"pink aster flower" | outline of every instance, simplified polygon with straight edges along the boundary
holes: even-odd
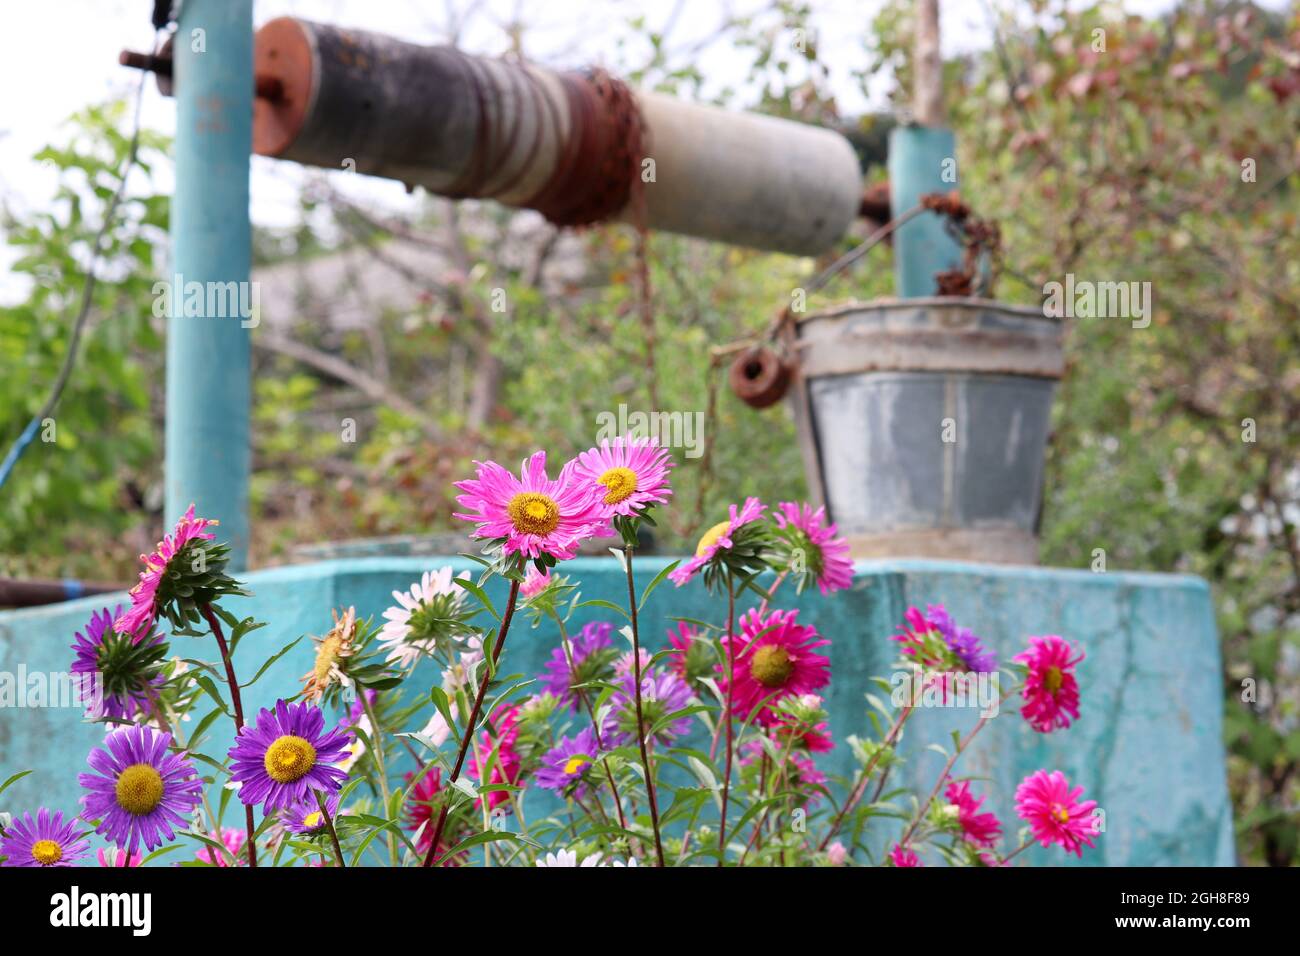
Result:
[[[684,680],[688,680],[688,656],[696,637],[696,630],[683,621],[679,621],[676,628],[667,630],[667,636],[669,644],[672,649],[667,656],[668,665],[671,670]]]
[[[986,798],[982,797],[976,798],[970,791],[970,785],[968,781],[950,782],[945,791],[945,798],[956,808],[958,820],[965,839],[974,845],[985,848],[993,847],[1001,835],[1001,825],[996,815],[990,812],[981,813],[980,809]]]
[[[495,738],[486,732],[481,735],[479,744],[471,757],[469,767],[471,776],[479,782],[479,786],[510,784],[518,784],[521,776],[521,756],[516,748],[519,733],[517,724],[520,707],[512,706],[501,711],[490,720],[497,733]],[[510,801],[510,793],[506,791],[493,791],[486,795],[490,810]],[[490,779],[483,781],[480,769],[480,756],[484,764],[491,763]],[[475,808],[482,808],[482,797],[475,801]]]
[[[1059,845],[1069,852],[1081,857],[1081,845],[1093,846],[1093,839],[1098,833],[1097,822],[1092,812],[1096,806],[1096,800],[1080,801],[1084,788],[1080,786],[1071,790],[1064,774],[1059,771],[1038,770],[1023,780],[1016,790],[1015,797],[1017,815],[1029,823],[1034,837],[1042,846]]]
[[[1028,672],[1022,693],[1024,703],[1020,712],[1035,730],[1044,733],[1069,727],[1072,719],[1079,719],[1079,688],[1073,669],[1085,658],[1082,652],[1072,659],[1073,648],[1060,636],[1050,635],[1042,637],[1029,637],[1030,648],[1012,659],[1027,666]]]
[[[138,851],[132,854],[128,855],[125,850],[118,848],[99,848],[96,854],[99,866],[106,868],[114,867],[123,868],[133,868],[141,866],[143,859],[143,854]]]
[[[466,511],[454,514],[457,518],[478,524],[472,537],[503,540],[505,555],[518,554],[533,560],[545,554],[561,560],[574,557],[579,543],[604,528],[603,507],[597,488],[576,474],[576,461],[567,463],[555,481],[546,477],[546,452],[538,451],[524,462],[518,478],[495,462],[477,462],[477,478],[457,482],[455,486],[463,492],[456,501]]]
[[[247,854],[241,854],[246,838],[245,830],[227,827],[221,830],[221,842],[230,853],[229,857],[210,846],[205,846],[196,852],[195,857],[202,862],[221,868],[243,866],[247,861]],[[234,863],[230,862],[233,857]]]
[[[749,497],[740,508],[733,504],[729,507],[729,519],[715,525],[706,531],[699,541],[693,558],[673,571],[669,576],[678,587],[684,585],[702,568],[715,558],[720,551],[729,550],[733,545],[732,537],[738,529],[759,519],[762,515],[765,507],[757,497]]]
[[[204,530],[208,527],[217,525],[218,521],[195,517],[195,508],[193,503],[177,523],[171,535],[167,535],[157,544],[153,554],[139,556],[146,568],[139,574],[139,583],[130,590],[131,607],[114,620],[114,629],[119,633],[133,636],[137,641],[152,632],[158,613],[157,591],[170,562],[191,542],[197,540],[213,540],[215,535]]]
[[[835,866],[842,866],[847,862],[849,854],[844,845],[839,841],[834,841],[826,849],[827,860],[830,865]]]
[[[629,650],[617,658],[614,663],[614,670],[616,677],[622,678],[633,674],[634,670],[633,651]],[[646,649],[641,647],[639,657],[640,668],[643,673],[651,666],[652,654]]]
[[[823,595],[851,586],[854,574],[847,541],[838,535],[837,525],[826,521],[825,508],[812,509],[807,503],[781,502],[773,513],[773,517],[789,546],[801,551],[801,562],[806,574],[814,579]]]
[[[896,844],[891,851],[890,856],[892,862],[895,867],[919,867],[923,865],[920,861],[915,852],[898,844]]]
[[[830,680],[830,659],[814,651],[830,644],[829,640],[821,638],[813,626],[798,624],[796,610],[785,611],[773,610],[763,615],[751,608],[740,620],[741,632],[738,636],[722,638],[734,656],[735,686],[733,694],[735,712],[744,720],[763,700],[767,702],[756,718],[760,725],[770,726],[776,718],[769,705],[785,697],[808,694],[827,685]],[[717,665],[725,691],[729,676],[725,665]]]
[[[634,516],[642,513],[655,504],[665,503],[672,492],[669,486],[668,473],[673,464],[668,452],[658,447],[652,439],[629,439],[618,436],[612,444],[607,438],[599,446],[579,454],[575,471],[580,478],[595,485],[600,497],[604,517],[610,519],[616,516]]]
[[[829,752],[835,748],[828,722],[820,722],[814,725],[803,723],[789,713],[782,713],[775,716],[771,729],[772,737],[778,741],[778,746],[788,746],[813,752]]]
[[[526,600],[534,597],[546,589],[551,583],[551,575],[549,571],[543,574],[538,572],[534,565],[530,564],[526,570],[525,577],[520,589],[521,596]]]

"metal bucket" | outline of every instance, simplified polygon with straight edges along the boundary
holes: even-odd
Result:
[[[820,501],[848,539],[855,557],[909,556],[1023,564],[1037,562],[1037,528],[1053,390],[1063,371],[1061,325],[1038,310],[978,299],[918,298],[845,304],[800,318],[796,327],[797,372],[790,392],[812,497]]]

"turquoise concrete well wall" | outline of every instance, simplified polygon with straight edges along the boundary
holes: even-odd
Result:
[[[956,773],[988,778],[978,785],[1014,840],[1017,827],[1011,802],[1016,782],[1036,768],[1061,769],[1104,809],[1106,831],[1081,865],[1230,865],[1234,862],[1231,810],[1225,780],[1219,650],[1210,593],[1203,580],[1184,576],[993,566],[927,561],[859,561],[854,589],[827,598],[784,591],[778,605],[794,606],[830,640],[833,680],[827,696],[837,749],[818,762],[828,773],[847,775],[853,768],[845,736],[868,734],[866,696],[870,676],[890,677],[895,645],[889,641],[908,606],[943,602],[959,622],[973,628],[1005,660],[1025,647],[1027,635],[1057,633],[1082,646],[1088,656],[1080,667],[1082,718],[1068,730],[1042,736],[1030,730],[1010,700],[957,764]],[[330,608],[355,604],[360,616],[378,616],[421,572],[444,564],[473,569],[467,560],[375,557],[254,571],[245,577],[254,597],[227,601],[230,611],[270,622],[242,645],[236,663],[241,680],[247,681],[268,656],[302,633],[320,634],[330,626]],[[78,708],[0,708],[0,780],[19,770],[35,770],[0,797],[0,810],[17,813],[41,805],[74,813],[81,795],[75,779],[105,728],[83,722]],[[122,600],[116,595],[0,614],[0,672],[65,673],[71,662],[70,644],[93,610]],[[921,709],[911,721],[902,747],[910,759],[897,779],[927,793],[943,763],[929,743],[950,746],[951,730],[973,727],[978,715],[971,709]],[[644,640],[653,650],[662,646],[670,615],[718,620],[726,611],[697,581],[679,590],[667,582],[654,593],[642,618]],[[296,692],[313,654],[306,640],[274,665],[245,696],[246,712]],[[556,634],[518,618],[507,645],[505,673],[537,674],[556,643]],[[563,566],[566,574],[581,581],[583,597],[623,603],[627,586],[613,557],[577,559]],[[175,638],[173,654],[215,661],[212,639]],[[1075,864],[1059,851],[1035,848],[1023,855],[1035,864]],[[432,665],[421,665],[407,693],[426,692],[439,677]],[[637,559],[639,589],[669,560],[646,557]],[[897,837],[898,822],[881,821],[881,840]],[[231,734],[226,735],[204,749],[223,755]],[[599,609],[586,608],[579,622],[602,618]],[[499,586],[489,591],[500,607],[506,590]]]

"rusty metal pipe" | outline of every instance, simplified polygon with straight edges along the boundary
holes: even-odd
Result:
[[[490,198],[511,206],[537,209],[561,225],[620,219],[664,230],[763,249],[806,255],[823,253],[846,233],[862,201],[858,160],[846,139],[833,131],[765,116],[724,111],[650,93],[619,96],[627,88],[600,73],[560,73],[519,62],[470,56],[448,46],[420,46],[382,35],[284,17],[269,21],[256,33],[255,75],[279,80],[279,96],[255,100],[254,149],[257,153],[324,168],[345,169],[394,179],[450,197]]]

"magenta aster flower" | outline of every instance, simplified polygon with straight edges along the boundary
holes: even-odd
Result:
[[[795,565],[795,559],[799,558],[799,564],[804,570],[802,576],[815,581],[823,595],[851,586],[854,574],[847,541],[839,536],[837,526],[826,521],[824,508],[812,509],[810,505],[782,501],[772,515],[780,531],[779,536],[785,543],[782,551],[787,567]],[[798,589],[802,590],[805,582],[801,579]]]
[[[105,739],[103,747],[91,749],[86,762],[97,773],[81,773],[78,782],[87,792],[82,798],[85,818],[101,820],[96,831],[133,854],[140,844],[150,851],[175,838],[174,830],[188,827],[188,817],[200,801],[202,785],[188,757],[168,752],[172,736],[140,725],[111,733]]]
[[[504,709],[490,721],[497,733],[495,737],[485,731],[481,736],[479,747],[470,757],[469,768],[471,777],[479,781],[479,786],[498,785],[517,785],[522,775],[522,761],[517,748],[519,729],[518,725],[519,707],[515,705]],[[510,792],[499,790],[487,794],[489,811],[510,801]],[[484,782],[480,769],[479,758],[481,754],[484,763],[491,766],[490,778]],[[481,798],[475,801],[476,808],[482,808]]]
[[[689,731],[691,723],[690,715],[679,717],[665,725],[661,722],[669,715],[690,707],[693,699],[689,686],[676,675],[667,671],[643,671],[641,677],[641,706],[642,726],[647,733],[657,727],[652,735],[647,737],[647,743],[658,742],[668,743]],[[610,711],[602,730],[606,746],[619,746],[635,741],[637,729],[634,676],[626,673],[608,700]]]
[[[544,666],[546,673],[539,677],[543,687],[563,704],[576,712],[578,708],[577,694],[572,690],[573,686],[609,676],[618,652],[612,647],[611,634],[614,626],[607,622],[593,622],[584,626],[579,634],[571,639],[572,669],[563,646],[555,648]]]
[[[215,520],[196,518],[194,504],[187,511],[176,524],[172,534],[164,536],[151,555],[139,555],[146,568],[139,574],[139,583],[130,590],[131,607],[115,619],[114,630],[139,640],[152,631],[161,608],[157,593],[171,562],[190,542],[198,540],[212,541],[216,535],[205,531],[206,527],[218,525]]]
[[[777,742],[779,748],[787,746],[812,752],[828,752],[835,748],[828,722],[823,721],[813,725],[804,723],[788,712],[782,712],[774,715],[771,725],[771,735]]]
[[[710,527],[699,540],[694,557],[685,564],[675,569],[669,576],[677,586],[682,586],[694,577],[697,572],[734,546],[734,536],[739,529],[758,520],[764,511],[764,506],[758,498],[750,496],[740,508],[733,504],[729,507],[729,519]]]
[[[1096,800],[1080,801],[1084,788],[1080,786],[1071,790],[1064,774],[1059,771],[1038,770],[1023,780],[1016,790],[1015,797],[1017,815],[1029,823],[1034,837],[1044,847],[1057,844],[1069,852],[1081,857],[1081,845],[1093,846],[1093,839],[1098,833],[1097,822],[1092,812],[1096,806]]]
[[[1012,658],[1017,662],[1025,664],[1028,671],[1022,692],[1023,704],[1020,712],[1036,731],[1044,733],[1069,727],[1072,719],[1079,719],[1079,687],[1073,670],[1086,656],[1080,651],[1077,657],[1071,657],[1074,650],[1061,636],[1049,635],[1041,637],[1029,637],[1030,649]]]
[[[574,737],[563,737],[559,744],[544,755],[534,779],[540,787],[562,793],[571,792],[580,800],[584,795],[586,774],[594,764],[598,749],[593,730],[589,726]]]
[[[436,822],[439,795],[442,790],[440,767],[429,768],[419,782],[411,787],[411,783],[415,776],[414,772],[407,772],[404,778],[410,790],[407,795],[403,817],[404,826],[414,834],[418,834],[416,841],[418,850],[421,856],[426,855],[432,842],[432,832]]]
[[[600,446],[578,454],[576,473],[579,477],[597,486],[604,517],[609,520],[616,516],[634,516],[642,513],[655,504],[665,503],[671,493],[667,474],[673,463],[667,451],[657,447],[657,443],[649,439],[628,439],[619,436],[612,444],[606,439]]]
[[[991,672],[997,670],[996,655],[982,644],[981,639],[968,628],[957,626],[942,604],[928,606],[924,615],[916,607],[910,607],[905,614],[907,624],[891,639],[902,644],[902,653],[927,669],[972,672]]]
[[[985,797],[976,798],[971,794],[969,781],[950,782],[945,791],[945,797],[957,810],[958,821],[966,840],[982,848],[992,848],[1001,836],[1001,825],[996,815],[991,812],[979,812]]]
[[[76,655],[69,672],[78,676],[75,685],[79,700],[87,705],[86,716],[96,719],[105,717],[124,722],[134,721],[139,714],[151,714],[161,688],[165,682],[161,672],[161,662],[167,652],[161,634],[133,637],[116,632],[112,627],[113,620],[122,612],[120,606],[111,611],[107,608],[92,613],[83,633],[77,631],[72,649]]]
[[[896,844],[891,851],[890,856],[892,862],[895,867],[919,867],[923,865],[914,851],[901,845]]]
[[[259,711],[255,725],[246,724],[240,731],[235,744],[229,751],[232,781],[240,784],[239,799],[247,805],[263,804],[265,811],[286,810],[314,798],[314,792],[337,793],[346,779],[346,773],[333,765],[347,758],[350,739],[346,730],[341,727],[325,732],[323,711],[311,704],[277,700],[274,712],[264,709]]]
[[[477,524],[473,537],[502,540],[504,555],[518,554],[534,560],[546,554],[559,561],[576,555],[578,544],[605,527],[599,489],[577,475],[575,461],[566,464],[555,481],[547,478],[545,452],[539,451],[523,463],[519,479],[496,462],[477,462],[477,478],[457,482],[456,487],[465,493],[457,497],[457,503],[466,510],[453,516]]]
[[[817,787],[825,785],[827,778],[816,766],[812,758],[803,752],[795,751],[790,754],[789,759],[791,766],[789,773],[790,781],[796,788],[803,787]],[[809,802],[816,802],[819,798],[819,794],[814,790],[806,796]]]
[[[821,638],[813,626],[797,624],[797,611],[772,610],[761,616],[757,609],[751,609],[740,619],[741,635],[722,638],[734,656],[735,684],[733,695],[735,712],[743,721],[761,703],[765,704],[756,719],[761,726],[770,726],[775,719],[770,704],[789,696],[810,694],[830,682],[830,659],[814,651],[830,644],[829,640]],[[728,675],[726,665],[718,665],[723,688],[727,689]]]
[[[228,852],[229,856],[218,851],[214,847],[204,846],[195,853],[195,858],[200,861],[219,868],[237,867],[242,866],[247,862],[247,855],[241,852],[246,841],[246,834],[244,830],[230,827],[221,828],[220,840]]]
[[[61,812],[39,808],[35,820],[26,812],[21,818],[15,817],[0,839],[0,856],[5,858],[2,865],[9,867],[70,867],[87,854],[90,847],[85,832],[80,830],[75,816],[65,821]]]

